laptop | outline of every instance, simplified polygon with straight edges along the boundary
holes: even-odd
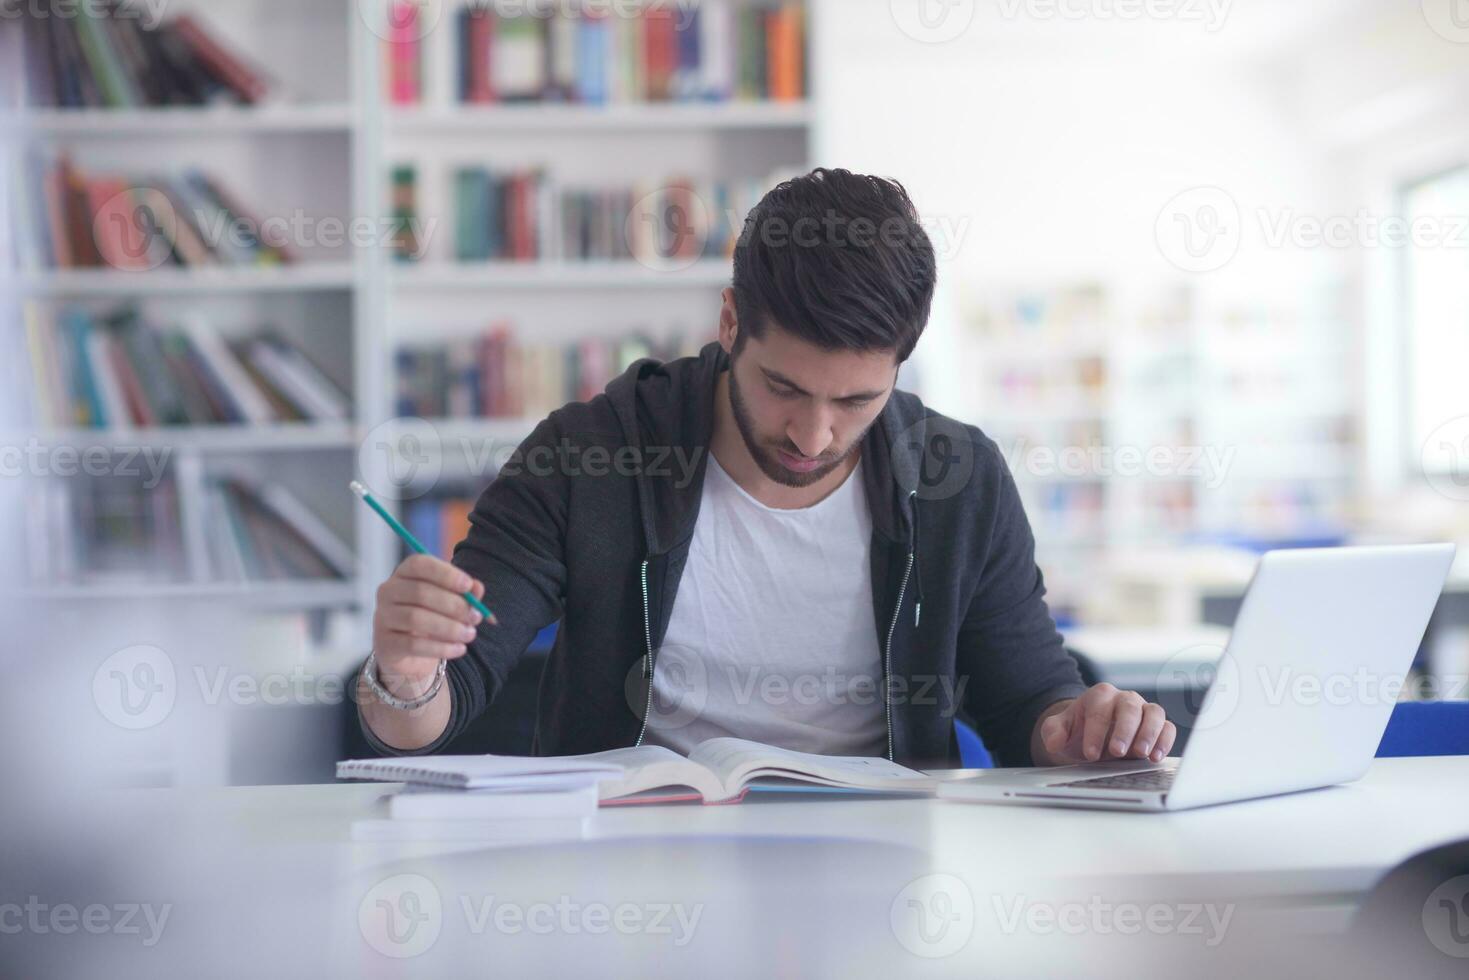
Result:
[[[1456,548],[1450,544],[1281,550],[1265,553],[1255,569],[1227,644],[1204,695],[1183,754],[1160,762],[1116,760],[1072,766],[991,770],[941,783],[937,795],[952,800],[1150,811],[1177,810],[1325,787],[1361,778],[1371,763],[1450,569]],[[1182,698],[1160,699],[1166,709],[1177,710]]]

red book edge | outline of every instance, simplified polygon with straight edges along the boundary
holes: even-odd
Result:
[[[269,86],[263,76],[241,58],[214,40],[190,14],[183,14],[174,19],[172,26],[200,59],[233,87],[250,103],[258,102],[268,94]]]
[[[730,805],[743,802],[750,788],[744,787],[737,796],[725,800],[705,801],[700,793],[691,790],[686,792],[671,792],[666,794],[648,795],[640,795],[599,801],[599,807],[634,806],[652,804],[683,803],[699,803],[703,805],[714,806]]]

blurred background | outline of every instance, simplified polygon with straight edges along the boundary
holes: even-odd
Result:
[[[442,556],[464,535],[469,507],[513,447],[555,406],[592,396],[633,359],[683,356],[713,339],[733,239],[750,207],[780,179],[823,165],[896,178],[909,190],[939,254],[939,289],[928,330],[899,382],[941,411],[981,427],[1004,451],[1026,499],[1053,611],[1069,642],[1111,680],[1157,697],[1206,683],[1258,554],[1267,548],[1469,538],[1469,9],[1459,0],[689,0],[662,3],[423,0],[169,0],[84,4],[30,0],[0,5],[0,501],[5,507],[6,670],[31,692],[2,723],[63,757],[87,756],[107,782],[153,786],[329,781],[335,759],[364,754],[346,681],[368,651],[373,592],[402,556],[398,541],[347,490],[359,478]],[[1469,566],[1451,579],[1402,697],[1469,697]],[[496,709],[458,749],[526,751],[548,628]]]

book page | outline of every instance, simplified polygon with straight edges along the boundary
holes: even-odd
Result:
[[[871,789],[888,789],[912,792],[933,789],[935,782],[931,777],[879,757],[831,756],[798,752],[738,738],[716,738],[703,742],[690,753],[690,760],[705,766],[721,780],[725,796],[733,796],[753,780],[763,776],[772,776],[827,785]]]
[[[686,786],[700,793],[706,802],[713,802],[726,797],[721,781],[704,766],[662,746],[639,746],[569,757],[597,763],[608,763],[621,767],[622,774],[599,777],[599,800],[613,799],[657,788]]]

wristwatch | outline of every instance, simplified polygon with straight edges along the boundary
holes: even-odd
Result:
[[[377,677],[375,651],[370,653],[362,669],[363,676],[369,688],[377,699],[388,706],[401,710],[413,710],[421,707],[433,700],[443,685],[448,661],[440,660],[437,667],[433,683],[425,693],[411,700],[400,699],[389,692]]]

